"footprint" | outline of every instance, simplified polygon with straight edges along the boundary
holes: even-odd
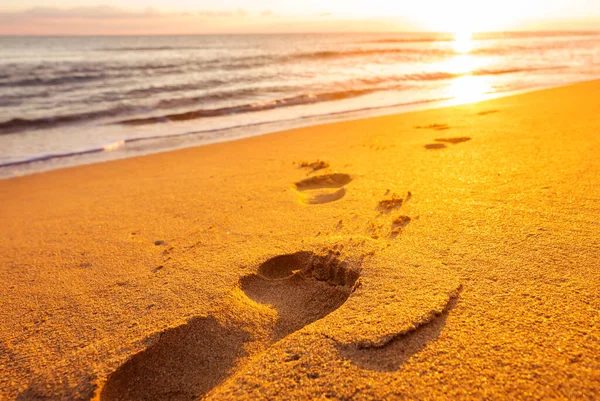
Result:
[[[249,334],[240,328],[224,326],[212,316],[204,318],[196,318],[183,325],[163,332],[156,344],[135,355],[109,377],[99,396],[99,400],[183,400],[196,399],[207,393],[222,381],[239,358],[244,356],[243,344],[249,340]]]
[[[256,302],[268,305],[275,309],[278,314],[278,320],[275,326],[274,339],[278,340],[317,320],[321,319],[338,308],[345,302],[356,286],[359,275],[358,270],[352,268],[346,263],[339,260],[333,253],[326,256],[317,255],[310,252],[300,252],[293,254],[280,256],[267,261],[259,268],[258,273],[244,277],[241,282],[241,288],[248,297]]]
[[[312,177],[303,180],[296,183],[295,186],[299,191],[310,190],[325,188],[342,188],[353,180],[348,174],[335,173],[337,174],[330,174]]]
[[[469,141],[472,139],[469,137],[449,137],[447,138],[438,138],[434,140],[437,142],[442,142],[444,143],[440,143],[428,144],[424,146],[426,147],[424,148],[433,150],[436,149],[443,149],[448,147],[445,143],[453,144],[457,144]]]
[[[436,144],[428,144],[424,146],[426,149],[433,150],[444,149],[448,147],[444,144],[440,143]]]
[[[410,223],[413,220],[410,216],[402,215],[396,217],[388,216],[394,211],[401,208],[403,205],[411,200],[413,196],[410,190],[404,198],[395,193],[392,193],[391,198],[382,200],[379,202],[376,209],[380,212],[378,218],[384,218],[388,221],[384,224],[380,221],[370,221],[365,231],[374,239],[377,239],[383,236],[388,236],[393,239],[399,236],[402,232]],[[387,196],[392,192],[388,189],[385,194]],[[385,228],[387,224],[389,224],[389,228]],[[419,219],[418,215],[415,219]]]
[[[101,390],[97,399],[106,401],[121,400],[187,400],[201,398],[237,371],[243,369],[243,363],[258,351],[266,349],[272,343],[331,313],[345,302],[358,283],[359,270],[342,261],[333,253],[324,256],[308,252],[300,252],[271,258],[259,266],[257,273],[243,277],[239,282],[243,295],[227,305],[231,310],[217,310],[214,316],[193,319],[184,325],[162,332],[154,344],[131,358],[111,375]],[[254,301],[275,309],[277,317],[274,325]],[[236,324],[227,324],[222,317],[229,315],[241,320]],[[255,334],[259,329],[264,331],[262,336]]]
[[[300,163],[300,168],[307,168],[311,169],[310,173],[314,172],[319,170],[328,168],[330,166],[329,163],[325,162],[326,161],[317,160],[317,161],[310,163],[304,161]]]
[[[412,330],[400,334],[395,338],[381,347],[371,348],[361,348],[354,346],[340,346],[340,352],[345,359],[349,360],[355,365],[365,370],[390,372],[399,370],[405,362],[409,360],[412,356],[422,351],[431,343],[437,340],[440,336],[446,324],[447,319],[450,313],[456,306],[458,302],[461,289],[459,288],[455,295],[450,298],[448,303],[441,314],[433,316],[433,318]]]
[[[479,112],[478,114],[479,116],[483,116],[495,113],[497,113],[500,111],[498,110],[487,110],[485,111]]]
[[[382,214],[385,213],[389,213],[396,209],[400,208],[403,204],[405,200],[398,195],[397,194],[393,194],[391,199],[386,199],[379,202],[377,208]]]
[[[424,126],[415,126],[416,129],[431,129],[440,131],[442,130],[446,130],[450,129],[450,126],[447,124],[440,124],[434,123],[436,124],[432,124]]]
[[[395,219],[392,223],[392,227],[391,236],[393,238],[397,237],[402,231],[405,228],[409,225],[412,220],[409,216],[399,216],[399,217]]]
[[[295,188],[298,192],[300,202],[307,204],[322,204],[336,201],[344,197],[346,193],[345,185],[351,182],[352,178],[346,174],[337,173],[311,177],[295,183]]]
[[[309,193],[304,193],[300,195],[300,202],[306,204],[323,204],[333,202],[342,199],[346,194],[346,188],[342,188],[334,192],[320,191],[312,191]]]
[[[439,138],[434,140],[437,142],[443,142],[447,143],[456,144],[466,142],[471,140],[471,138],[469,137],[453,137],[451,138]]]

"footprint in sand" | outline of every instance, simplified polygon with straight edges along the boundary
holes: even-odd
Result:
[[[472,139],[469,137],[451,137],[447,138],[439,138],[435,139],[435,141],[440,143],[428,144],[424,146],[426,149],[433,150],[443,149],[447,148],[447,147],[446,143],[453,144],[453,145],[469,141]]]
[[[396,238],[410,223],[413,219],[411,217],[402,215],[393,220],[392,225],[392,230],[390,235],[392,238]]]
[[[359,277],[359,271],[350,267],[346,262],[340,261],[333,253],[326,256],[317,255],[310,252],[301,252],[294,254],[281,256],[271,259],[260,266],[258,273],[244,277],[241,281],[241,288],[248,297],[256,302],[269,305],[277,310],[279,318],[275,326],[274,335],[277,340],[313,322],[322,318],[340,307],[347,299],[354,289]]]
[[[382,214],[387,214],[391,212],[396,209],[400,208],[403,204],[405,200],[397,194],[393,194],[391,199],[387,199],[383,200],[378,203],[377,210]],[[411,194],[409,191],[409,197]]]
[[[385,199],[379,202],[377,208],[379,212],[380,216],[387,215],[400,208],[412,198],[412,193],[408,192],[406,197],[404,198],[394,193],[390,199]],[[391,227],[390,237],[395,238],[402,233],[403,230],[409,225],[413,218],[404,215],[400,215],[392,220]],[[380,238],[378,233],[377,235],[377,228],[372,222],[367,231],[374,237]],[[388,189],[387,195],[390,191]]]
[[[469,137],[453,137],[449,138],[439,138],[434,140],[437,142],[447,143],[456,144],[466,142],[471,140],[471,138]]]
[[[318,160],[316,161],[311,163],[304,161],[303,160],[300,164],[300,168],[305,168],[310,169],[309,174],[312,173],[316,172],[316,171],[329,168],[329,163],[325,161]]]
[[[434,150],[445,149],[447,146],[444,144],[428,144],[424,146],[424,147],[429,150]]]
[[[479,116],[483,116],[491,114],[497,113],[500,111],[498,110],[485,110],[487,111],[482,111],[478,113]]]
[[[338,259],[334,253],[319,255],[309,252],[299,252],[269,259],[258,267],[257,272],[241,278],[240,287],[243,292],[242,306],[232,302],[231,310],[216,312],[214,316],[193,319],[184,325],[164,331],[154,344],[131,358],[111,375],[101,390],[97,399],[109,401],[120,400],[187,400],[201,398],[237,371],[242,370],[244,361],[258,351],[313,322],[324,317],[344,304],[358,283],[359,270]],[[222,315],[237,316],[242,319],[252,316],[268,320],[245,324],[229,325],[216,317]],[[258,308],[254,302],[267,305],[277,311],[277,319],[273,325]],[[267,334],[257,339],[254,331],[257,325],[266,329]]]
[[[456,306],[459,299],[461,287],[452,297],[441,314],[435,316],[429,321],[419,326],[412,330],[398,334],[393,340],[387,343],[383,347],[373,348],[361,348],[354,346],[340,346],[339,349],[342,356],[346,359],[351,361],[355,365],[363,369],[374,371],[390,372],[399,370],[403,364],[407,361],[414,355],[422,351],[431,343],[435,341],[440,337],[450,313]]]
[[[352,178],[347,174],[336,173],[311,177],[295,183],[293,188],[298,192],[300,202],[306,204],[322,204],[332,202],[341,199],[345,196],[346,192],[345,186],[351,182]]]

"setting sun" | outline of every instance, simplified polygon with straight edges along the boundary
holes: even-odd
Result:
[[[466,53],[470,52],[473,48],[472,33],[468,31],[460,31],[455,34],[455,40],[453,46],[456,52],[461,53]]]

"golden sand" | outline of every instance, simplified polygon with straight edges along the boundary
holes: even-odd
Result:
[[[268,399],[600,399],[600,80],[469,105],[299,129],[244,140],[50,172],[0,181],[0,399],[90,399],[111,400]]]

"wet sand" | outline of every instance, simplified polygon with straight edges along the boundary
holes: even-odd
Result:
[[[0,399],[97,399],[101,400],[266,399],[594,399],[600,397],[600,101],[600,80],[469,105],[311,127],[231,142],[62,170],[0,181]]]

